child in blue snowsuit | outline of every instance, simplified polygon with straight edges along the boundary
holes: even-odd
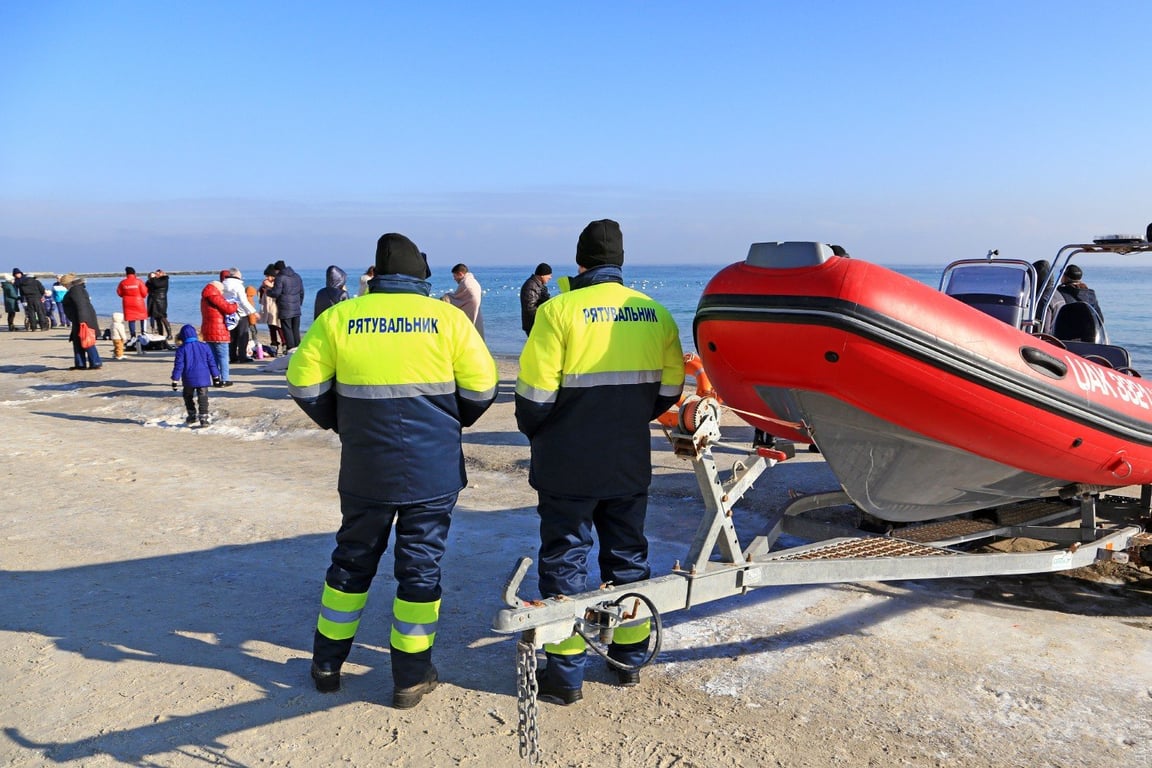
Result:
[[[208,409],[208,387],[221,381],[220,372],[214,356],[209,346],[198,339],[195,327],[189,324],[184,324],[178,335],[180,343],[176,351],[172,379],[172,387],[175,392],[179,383],[183,381],[183,397],[187,412],[186,424],[193,425],[198,421],[201,427],[208,426],[210,419]],[[197,415],[197,403],[200,408]]]

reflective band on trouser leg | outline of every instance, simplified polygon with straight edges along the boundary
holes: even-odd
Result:
[[[623,623],[614,630],[613,637],[613,642],[618,644],[627,645],[643,642],[649,638],[651,633],[651,622],[650,618],[646,618]]]
[[[369,593],[346,593],[336,589],[325,583],[317,626],[318,632],[325,637],[336,640],[350,639],[355,635]]]
[[[395,597],[393,607],[393,621],[390,640],[392,647],[407,653],[418,653],[430,649],[434,644],[440,606],[440,600],[429,602],[411,602]]]
[[[586,644],[582,636],[574,635],[560,643],[544,643],[544,649],[546,653],[561,656],[572,656],[585,653],[586,649]]]

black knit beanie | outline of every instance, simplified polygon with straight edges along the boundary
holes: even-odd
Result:
[[[605,219],[590,222],[579,236],[576,252],[576,262],[587,269],[608,264],[622,266],[624,258],[622,235],[619,224],[615,220]]]
[[[425,258],[414,243],[404,235],[388,232],[380,237],[377,244],[375,263],[375,275],[402,274],[422,279],[427,278],[430,274]]]

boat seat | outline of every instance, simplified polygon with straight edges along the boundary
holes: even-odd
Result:
[[[1074,341],[1065,341],[1064,346],[1072,353],[1088,359],[1095,357],[1103,358],[1112,367],[1118,369],[1131,369],[1131,363],[1128,351],[1122,346]]]
[[[1077,341],[1098,344],[1104,341],[1103,327],[1101,321],[1089,304],[1082,302],[1072,302],[1060,307],[1056,315],[1052,335],[1063,341]]]

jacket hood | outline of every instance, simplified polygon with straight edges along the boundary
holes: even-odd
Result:
[[[185,324],[179,329],[178,338],[183,342],[194,341],[198,340],[197,332],[194,326],[190,324]]]
[[[223,284],[217,279],[206,284],[202,291],[201,296],[203,297],[213,293],[217,293],[222,295],[223,289]]]
[[[111,317],[113,322],[124,322],[124,313],[116,311],[118,312],[113,312]]]
[[[343,289],[346,284],[347,276],[345,271],[334,265],[327,267],[326,276],[326,286],[331,289],[338,291]]]

